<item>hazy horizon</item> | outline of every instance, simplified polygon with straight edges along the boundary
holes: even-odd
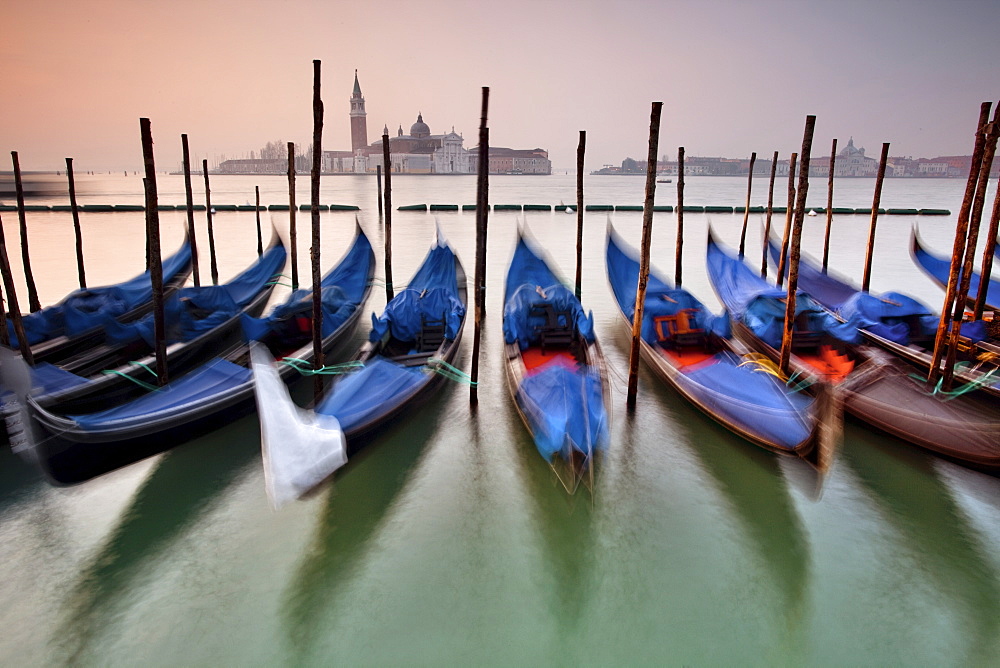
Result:
[[[184,0],[168,3],[116,0],[65,3],[42,0],[36,3],[9,3],[0,11],[6,30],[0,49],[4,85],[0,107],[0,149],[18,152],[22,170],[60,170],[71,156],[78,171],[142,168],[138,118],[151,118],[158,171],[176,170],[181,160],[180,133],[189,134],[193,162],[243,156],[276,139],[304,144],[312,140],[312,59],[322,60],[323,149],[350,149],[349,102],[356,68],[366,102],[369,143],[386,127],[407,132],[419,111],[434,133],[461,132],[467,148],[477,144],[482,85],[490,87],[489,127],[491,145],[546,149],[556,170],[574,166],[579,130],[587,130],[587,170],[647,156],[651,101],[664,101],[658,154],[674,156],[679,145],[690,155],[740,157],[799,151],[806,114],[818,116],[812,155],[828,155],[833,137],[844,147],[850,136],[874,158],[887,140],[893,156],[968,155],[981,101],[997,101],[998,18],[994,3],[978,0],[938,3],[921,0],[813,2],[791,0],[622,2],[514,0],[497,5],[457,0],[363,3]]]

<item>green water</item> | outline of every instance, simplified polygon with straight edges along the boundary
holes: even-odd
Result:
[[[611,446],[599,464],[594,493],[568,496],[536,452],[506,392],[501,358],[500,287],[513,244],[517,215],[492,215],[488,291],[478,411],[470,411],[467,386],[452,385],[382,433],[312,496],[274,513],[264,492],[257,421],[251,416],[163,454],[75,487],[55,488],[7,450],[0,456],[0,657],[5,665],[691,665],[910,665],[943,666],[998,665],[1000,650],[1000,484],[996,478],[962,469],[849,420],[839,457],[823,482],[801,463],[758,450],[714,424],[641,368],[637,411],[623,409],[628,342],[613,306],[602,265],[605,213],[588,217],[583,294],[614,374]],[[882,220],[876,289],[903,288],[936,306],[940,296],[904,255],[912,222],[934,248],[947,248],[949,219],[932,223],[905,216]],[[142,246],[135,214],[93,214],[83,219],[94,269],[119,280],[136,273],[111,261]],[[409,276],[430,244],[436,220],[429,214],[393,214],[393,276]],[[566,276],[573,276],[575,216],[545,212],[528,218],[529,228]],[[510,177],[496,184],[493,202],[573,201],[573,177]],[[217,214],[223,280],[254,255],[253,213]],[[474,180],[395,179],[395,203],[472,202]],[[49,303],[73,287],[75,272],[70,239],[52,243],[40,292]],[[853,274],[862,260],[868,219],[845,219],[835,233],[832,265]],[[362,224],[378,247],[382,236],[366,180],[326,179],[332,201],[362,204]],[[687,285],[708,303],[715,304],[700,264],[707,216],[688,215]],[[897,205],[952,208],[963,184],[908,184]],[[705,179],[688,182],[688,201],[704,187],[701,204],[742,204],[746,182]],[[471,214],[445,214],[438,221],[471,272],[474,244]],[[354,215],[324,215],[324,258],[333,262],[349,240]],[[672,271],[673,217],[662,217],[654,237],[654,265]],[[62,240],[68,213],[29,218],[38,239]],[[726,244],[736,245],[742,216],[722,215],[710,220]],[[870,181],[853,181],[843,187],[844,206],[870,204]],[[617,182],[600,201],[635,203],[642,184]],[[614,225],[636,245],[642,214],[615,214]],[[163,215],[166,250],[179,241],[183,215]],[[472,337],[469,328],[458,366],[469,369]],[[253,181],[221,181],[212,191],[239,190]],[[809,219],[806,239],[814,248],[822,227]],[[9,239],[16,238],[16,217],[3,216]],[[380,310],[385,300],[375,289],[367,310]],[[275,177],[269,189],[280,194],[282,179]]]

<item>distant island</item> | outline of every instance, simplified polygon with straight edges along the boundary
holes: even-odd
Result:
[[[972,160],[971,155],[961,156],[941,156],[933,158],[888,157],[885,177],[940,178],[967,178]],[[748,176],[750,168],[750,158],[699,157],[691,156],[684,159],[684,176]],[[865,148],[856,148],[851,137],[846,147],[837,154],[834,164],[834,177],[877,177],[879,160],[865,156]],[[646,175],[647,162],[626,158],[619,166],[607,165],[590,173],[594,175]],[[825,177],[829,176],[830,156],[820,157],[811,157],[809,173],[814,177]],[[671,161],[665,154],[657,163],[657,175],[674,176],[678,175],[678,161]],[[772,159],[758,157],[754,163],[753,176],[770,177]],[[788,176],[789,160],[778,160],[776,171],[777,176]],[[994,162],[990,177],[996,177],[1000,172],[1000,162]]]

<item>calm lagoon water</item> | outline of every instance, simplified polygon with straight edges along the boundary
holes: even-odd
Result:
[[[7,665],[418,665],[997,665],[1000,654],[1000,481],[942,461],[850,421],[838,459],[822,485],[801,463],[762,452],[718,427],[641,369],[637,411],[624,411],[628,341],[603,274],[603,242],[608,213],[586,215],[583,292],[613,372],[612,438],[592,495],[567,496],[536,452],[506,393],[501,358],[502,283],[519,222],[526,226],[566,278],[574,276],[576,216],[553,212],[493,212],[490,216],[487,305],[478,411],[470,411],[467,386],[453,385],[385,431],[312,496],[274,513],[265,497],[256,418],[248,417],[173,450],[78,486],[55,488],[7,450],[0,455],[0,659]],[[939,308],[942,295],[908,258],[909,231],[917,223],[927,244],[943,253],[950,249],[953,217],[880,216],[872,290],[901,289]],[[143,270],[143,214],[84,213],[82,219],[89,284],[115,283]],[[474,213],[392,212],[393,275],[402,284],[420,263],[438,224],[473,273]],[[53,303],[76,286],[71,214],[28,213],[33,272],[43,303]],[[738,244],[742,214],[685,214],[685,285],[709,304],[717,305],[703,268],[707,225],[731,248]],[[256,256],[254,212],[220,212],[213,219],[223,281]],[[393,205],[475,202],[475,177],[393,177]],[[575,176],[491,178],[492,204],[575,202]],[[881,206],[959,209],[964,180],[889,180]],[[374,177],[326,177],[322,202],[360,205],[359,220],[378,248],[382,240]],[[861,274],[869,217],[836,216],[830,267],[857,279]],[[288,201],[284,177],[214,177],[211,200],[220,205],[252,202],[258,184],[265,204]],[[142,203],[139,176],[80,176],[81,203]],[[684,197],[687,204],[743,205],[744,178],[688,178]],[[588,204],[642,204],[643,177],[587,177]],[[324,268],[339,258],[353,232],[354,213],[322,213]],[[659,212],[654,221],[653,264],[672,275],[675,215]],[[837,181],[834,206],[870,207],[874,179]],[[184,212],[160,212],[165,253],[183,239]],[[638,247],[642,213],[618,212],[609,217],[625,238]],[[821,254],[824,216],[806,219],[804,251]],[[182,177],[159,177],[160,203],[184,203]],[[298,212],[300,275],[308,277],[309,213]],[[2,214],[15,273],[20,273],[16,212]],[[204,212],[196,213],[204,277],[209,274]],[[762,215],[752,214],[747,255],[758,253]],[[812,180],[809,204],[825,206],[826,180]],[[677,184],[658,184],[657,203],[674,204]],[[752,204],[766,204],[767,179],[756,179]],[[285,235],[288,212],[262,216]],[[459,364],[470,367],[472,319]],[[366,310],[381,311],[385,292],[375,289]],[[300,176],[297,199],[309,202],[308,178]],[[778,180],[776,203],[784,203],[786,183]]]

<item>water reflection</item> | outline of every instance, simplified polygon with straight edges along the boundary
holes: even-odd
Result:
[[[902,442],[849,424],[842,458],[870,493],[870,497],[885,510],[885,518],[906,540],[905,545],[925,580],[934,586],[941,599],[951,604],[963,621],[958,627],[965,633],[965,657],[955,661],[960,665],[984,665],[995,661],[996,638],[1000,625],[1000,582],[976,531],[969,524],[966,515],[956,504],[949,489],[936,471],[934,457]]]
[[[214,506],[223,491],[257,460],[260,440],[258,422],[253,418],[243,418],[217,434],[197,439],[165,453],[156,467],[148,476],[91,562],[82,568],[76,585],[70,589],[63,603],[65,617],[55,635],[68,663],[77,663],[95,649],[91,646],[116,620],[115,609],[120,599],[136,585],[135,580],[146,569],[155,567],[159,556],[188,531]]]
[[[295,664],[305,664],[328,619],[326,612],[335,608],[340,591],[349,584],[356,572],[367,563],[366,557],[395,500],[412,476],[418,459],[437,429],[439,415],[445,400],[445,394],[437,394],[418,411],[412,411],[387,430],[375,434],[336,476],[326,504],[322,508],[313,538],[302,563],[292,578],[282,610],[282,623],[290,654]]]

